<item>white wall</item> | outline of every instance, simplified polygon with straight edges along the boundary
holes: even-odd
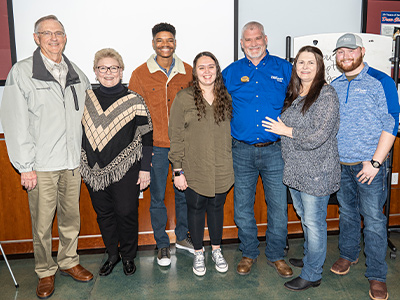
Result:
[[[151,28],[158,22],[169,22],[177,28],[177,54],[185,61],[191,64],[195,55],[201,51],[207,50],[213,52],[219,59],[222,69],[233,61],[234,27],[234,0],[207,0],[197,1],[175,0],[167,2],[159,0],[146,1],[128,0],[68,0],[36,0],[32,1],[20,0],[13,0],[17,60],[30,56],[36,47],[33,38],[33,24],[39,18],[48,14],[56,14],[65,26],[68,40],[65,53],[70,59],[79,65],[93,83],[95,82],[92,67],[94,52],[105,47],[112,47],[119,51],[124,59],[126,68],[123,81],[128,83],[132,70],[147,60],[154,51],[151,46]],[[256,20],[264,25],[269,42],[268,49],[273,54],[285,58],[285,41],[287,34],[293,37],[311,34],[335,32],[361,32],[361,20],[362,0],[300,0],[239,0],[239,40],[242,26],[249,21]],[[244,57],[239,44],[239,58]],[[0,88],[0,100],[2,93],[2,88]]]
[[[327,0],[280,0],[276,1],[264,0],[239,0],[239,40],[242,28],[248,21],[258,21],[264,25],[265,32],[268,38],[268,50],[273,54],[285,58],[286,40],[286,36],[292,37],[322,33],[351,32],[361,32],[362,8],[362,0],[337,0],[333,1]],[[238,44],[239,50],[239,58],[244,56]],[[295,56],[292,49],[292,57]]]
[[[193,1],[179,0],[169,1],[153,0],[149,1],[115,0],[36,0],[32,1],[22,0],[13,0],[16,46],[18,60],[31,56],[36,47],[33,38],[33,26],[36,20],[43,16],[50,14],[56,15],[64,25],[68,39],[65,52],[68,58],[76,63],[86,74],[92,83],[96,82],[93,71],[93,59],[96,51],[106,47],[113,47],[122,55],[125,65],[125,69],[123,82],[128,82],[132,71],[138,66],[146,61],[154,51],[151,45],[152,38],[151,29],[156,23],[167,22],[175,26],[177,31],[177,55],[191,65],[194,58],[199,52],[207,50],[213,52],[219,60],[222,67],[226,66],[233,60],[234,20],[234,0],[211,0]]]

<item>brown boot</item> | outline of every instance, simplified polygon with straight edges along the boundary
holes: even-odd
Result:
[[[370,286],[369,295],[371,299],[376,300],[384,300],[388,299],[389,296],[387,290],[386,283],[375,280],[369,280]]]
[[[50,297],[51,297],[54,292],[55,288],[54,287],[54,281],[55,277],[54,275],[46,277],[40,278],[39,279],[39,280],[36,291],[37,297],[41,299],[46,299]]]
[[[242,257],[242,258],[237,267],[237,273],[241,275],[246,275],[250,273],[252,265],[256,262],[257,259],[253,259],[246,257]]]
[[[350,270],[350,266],[358,263],[358,258],[356,261],[352,262],[348,260],[343,258],[339,258],[333,265],[330,270],[334,273],[338,275],[346,275]]]
[[[267,260],[268,265],[269,265],[275,268],[278,274],[283,278],[289,278],[293,276],[293,272],[291,268],[288,266],[284,260],[280,260],[273,262]]]

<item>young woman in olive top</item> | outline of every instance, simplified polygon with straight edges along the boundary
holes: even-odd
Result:
[[[174,171],[174,184],[180,190],[184,190],[188,207],[188,223],[195,251],[193,271],[197,276],[203,276],[206,271],[203,248],[203,241],[206,210],[212,249],[212,258],[218,272],[227,272],[228,265],[222,255],[220,245],[222,237],[224,206],[227,192],[232,186],[234,181],[231,148],[230,121],[232,109],[230,97],[224,85],[219,64],[214,55],[208,52],[202,52],[195,57],[193,65],[193,81],[190,87],[179,92],[172,104],[169,127],[170,147],[169,158],[173,165]]]

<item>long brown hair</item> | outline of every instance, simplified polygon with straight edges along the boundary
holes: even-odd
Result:
[[[303,116],[318,97],[322,88],[326,84],[325,75],[325,68],[323,60],[323,55],[320,49],[316,47],[312,46],[303,46],[299,51],[294,60],[294,62],[291,77],[286,95],[282,112],[286,110],[299,95],[302,87],[301,81],[297,74],[297,62],[299,57],[301,53],[306,52],[313,53],[316,59],[317,64],[317,68],[315,77],[312,82],[309,92],[303,100],[303,105],[302,110]]]
[[[221,70],[219,63],[215,56],[211,53],[206,51],[198,54],[195,58],[193,62],[193,72],[192,70],[193,81],[190,83],[193,87],[195,104],[198,111],[198,120],[199,120],[206,115],[205,108],[206,108],[205,101],[202,90],[200,86],[196,71],[198,59],[204,56],[210,57],[215,63],[217,72],[216,73],[216,79],[214,83],[214,88],[213,92],[214,96],[213,106],[214,110],[214,120],[218,125],[222,120],[223,122],[226,118],[230,119],[232,114],[232,104],[228,93],[223,81]]]

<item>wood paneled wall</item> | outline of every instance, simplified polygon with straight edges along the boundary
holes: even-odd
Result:
[[[12,166],[9,161],[4,140],[0,140],[0,239],[6,254],[28,253],[33,251],[32,242],[31,222],[30,218],[27,193],[22,188],[20,184],[20,176]],[[82,183],[80,204],[81,218],[81,230],[78,249],[91,249],[104,247],[96,219],[96,215],[92,207],[88,191]],[[150,194],[148,188],[144,193],[144,198],[140,199],[139,210],[139,245],[155,245],[152,230],[149,211],[150,205]],[[259,236],[263,236],[267,227],[267,209],[264,199],[264,194],[261,179],[259,179],[256,192],[255,215],[259,230]],[[233,189],[227,196],[225,208],[223,239],[237,238],[237,228],[233,219],[234,212],[233,207]],[[173,232],[175,225],[174,194],[172,185],[171,174],[169,174],[165,202],[168,213],[167,231],[170,236],[171,242],[175,242],[175,236]],[[392,193],[390,225],[400,225],[400,185],[392,185]],[[300,222],[294,211],[293,206],[288,204],[288,226],[289,234],[302,232]],[[338,206],[329,204],[327,218],[328,230],[338,230]],[[394,155],[394,163],[393,172],[400,172],[400,157],[399,153],[400,145],[399,139],[396,139]],[[53,249],[57,250],[58,242],[57,220],[55,219],[53,230]],[[204,238],[208,239],[207,231]]]

